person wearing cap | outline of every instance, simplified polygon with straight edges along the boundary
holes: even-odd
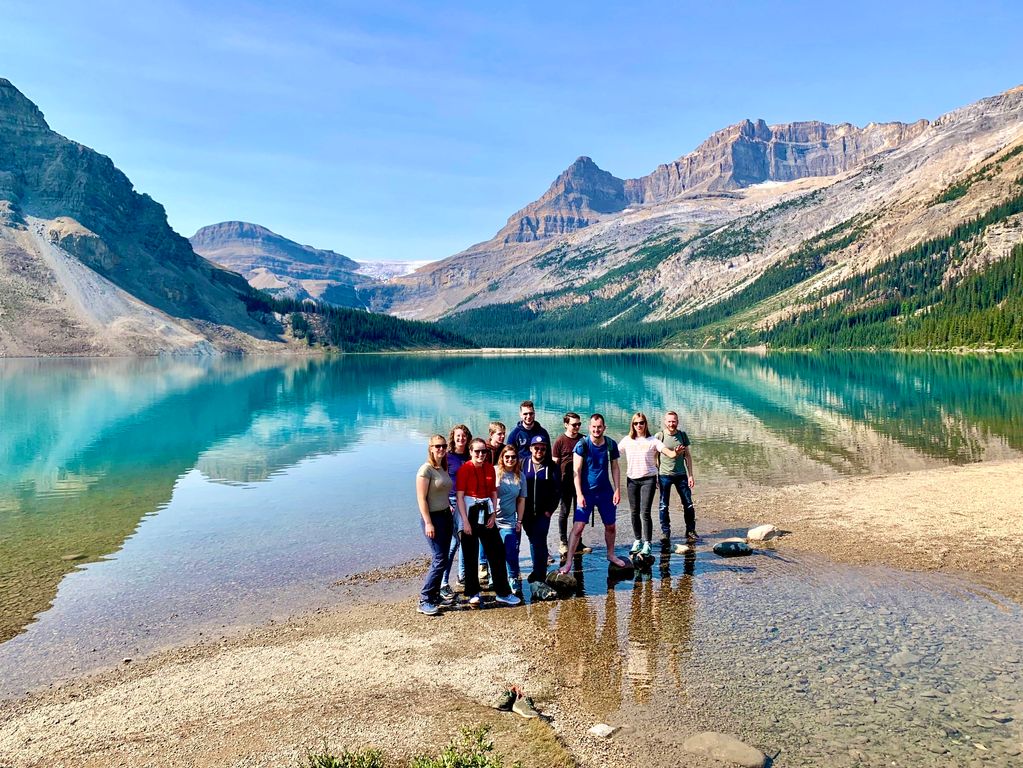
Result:
[[[525,463],[529,457],[529,447],[533,438],[540,436],[549,447],[551,443],[549,433],[535,420],[535,409],[533,401],[525,400],[520,405],[520,421],[507,437],[507,442],[515,447],[520,459]]]
[[[532,570],[528,577],[533,598],[539,600],[551,599],[555,593],[546,583],[548,559],[548,548],[547,541],[551,517],[560,504],[560,474],[557,466],[550,457],[549,444],[541,435],[535,435],[529,442],[529,458],[523,462],[522,476],[526,489],[526,496],[523,520],[523,528],[529,541],[532,564]]]

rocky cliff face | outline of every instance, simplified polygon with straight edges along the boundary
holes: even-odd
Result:
[[[925,119],[909,125],[897,122],[871,125],[861,128],[849,124],[833,125],[812,121],[769,126],[762,120],[746,120],[714,133],[694,151],[659,167],[645,177],[623,180],[599,168],[589,157],[580,157],[563,172],[542,197],[512,215],[493,241],[505,243],[541,240],[574,232],[631,205],[661,204],[688,192],[724,192],[743,188],[767,181],[785,182],[810,177],[830,176],[859,168],[868,158],[901,145],[919,135],[929,125]]]
[[[0,246],[0,354],[100,354],[149,353],[214,346],[245,349],[253,339],[271,339],[274,332],[249,315],[241,297],[251,291],[241,276],[214,266],[194,253],[187,240],[170,229],[163,207],[144,194],[136,194],[130,181],[107,157],[51,131],[39,109],[8,81],[0,79]]]
[[[929,125],[925,119],[909,125],[897,122],[869,125],[862,129],[850,124],[833,125],[819,122],[800,122],[769,126],[762,120],[754,122],[747,120],[715,133],[694,151],[671,163],[660,166],[648,176],[626,181],[625,186],[630,203],[662,203],[687,192],[736,190],[767,181],[785,182],[810,177],[831,176],[858,168],[871,157],[904,144],[919,135]]]

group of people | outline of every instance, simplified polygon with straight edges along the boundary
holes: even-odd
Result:
[[[624,568],[628,564],[614,553],[617,507],[621,499],[619,460],[624,452],[627,466],[627,490],[635,539],[630,554],[651,554],[653,491],[658,486],[661,543],[669,542],[671,534],[669,504],[672,487],[681,499],[687,541],[696,540],[695,513],[691,491],[694,479],[690,442],[673,410],[664,415],[664,429],[651,435],[647,418],[641,411],[632,416],[628,435],[617,441],[605,435],[605,418],[597,412],[588,417],[588,436],[581,435],[582,419],[575,411],[564,414],[564,432],[552,445],[549,433],[536,420],[534,402],[527,400],[520,404],[520,420],[509,435],[501,422],[491,422],[488,439],[474,437],[465,423],[454,426],[447,437],[437,434],[428,441],[427,460],[417,471],[416,492],[422,526],[433,556],[420,595],[419,613],[435,615],[456,599],[448,579],[458,556],[458,573],[469,607],[480,607],[481,574],[488,574],[498,603],[517,606],[521,601],[520,543],[523,532],[529,542],[532,570],[527,576],[533,600],[555,599],[558,593],[547,583],[567,580],[587,522],[598,512],[603,523],[609,563]],[[551,517],[559,510],[561,568],[548,575],[548,537]]]

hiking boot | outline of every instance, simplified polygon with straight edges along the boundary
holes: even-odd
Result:
[[[508,688],[497,695],[491,705],[492,708],[503,711],[512,711],[515,702],[517,698],[516,692]]]
[[[522,600],[514,594],[511,594],[504,596],[497,595],[496,599],[497,602],[508,606],[516,606],[521,604]]]
[[[670,532],[662,532],[659,542],[663,546],[670,545]]]
[[[630,550],[630,554],[634,554],[640,552],[643,543],[640,539],[636,539],[633,544]]]
[[[687,530],[685,535],[687,542],[696,542],[698,538],[697,534],[695,530]]]
[[[539,713],[535,708],[533,701],[529,698],[524,696],[519,696],[513,704],[512,711],[526,718],[535,718],[539,717]]]
[[[557,599],[558,596],[556,591],[543,582],[536,582],[531,584],[531,596],[533,601],[548,601]]]
[[[440,612],[440,608],[435,604],[427,602],[419,604],[417,612],[429,616],[437,616]]]
[[[441,602],[447,604],[453,603],[455,599],[455,594],[449,586],[444,586],[440,588],[439,594]]]
[[[512,593],[518,596],[521,596],[522,592],[521,580],[518,578],[514,578],[509,580],[510,587],[512,591]]]
[[[479,594],[475,594],[468,598],[468,604],[470,608],[477,609],[481,607],[481,599]]]
[[[568,553],[568,546],[566,542],[561,542],[559,545],[559,555],[563,556]]]
[[[481,583],[489,578],[489,569],[487,565],[480,565],[478,569],[478,576]]]
[[[649,541],[644,541],[640,550],[639,549],[639,554],[646,556],[651,556],[651,545]]]

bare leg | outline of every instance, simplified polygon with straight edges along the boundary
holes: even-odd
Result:
[[[575,554],[581,539],[582,534],[585,527],[585,522],[575,522],[569,535],[568,550],[565,563],[558,571],[567,574],[571,571]]]
[[[605,541],[607,549],[607,559],[612,563],[621,567],[625,567],[626,563],[614,554],[614,549],[616,537],[616,524],[604,525],[605,537]]]

